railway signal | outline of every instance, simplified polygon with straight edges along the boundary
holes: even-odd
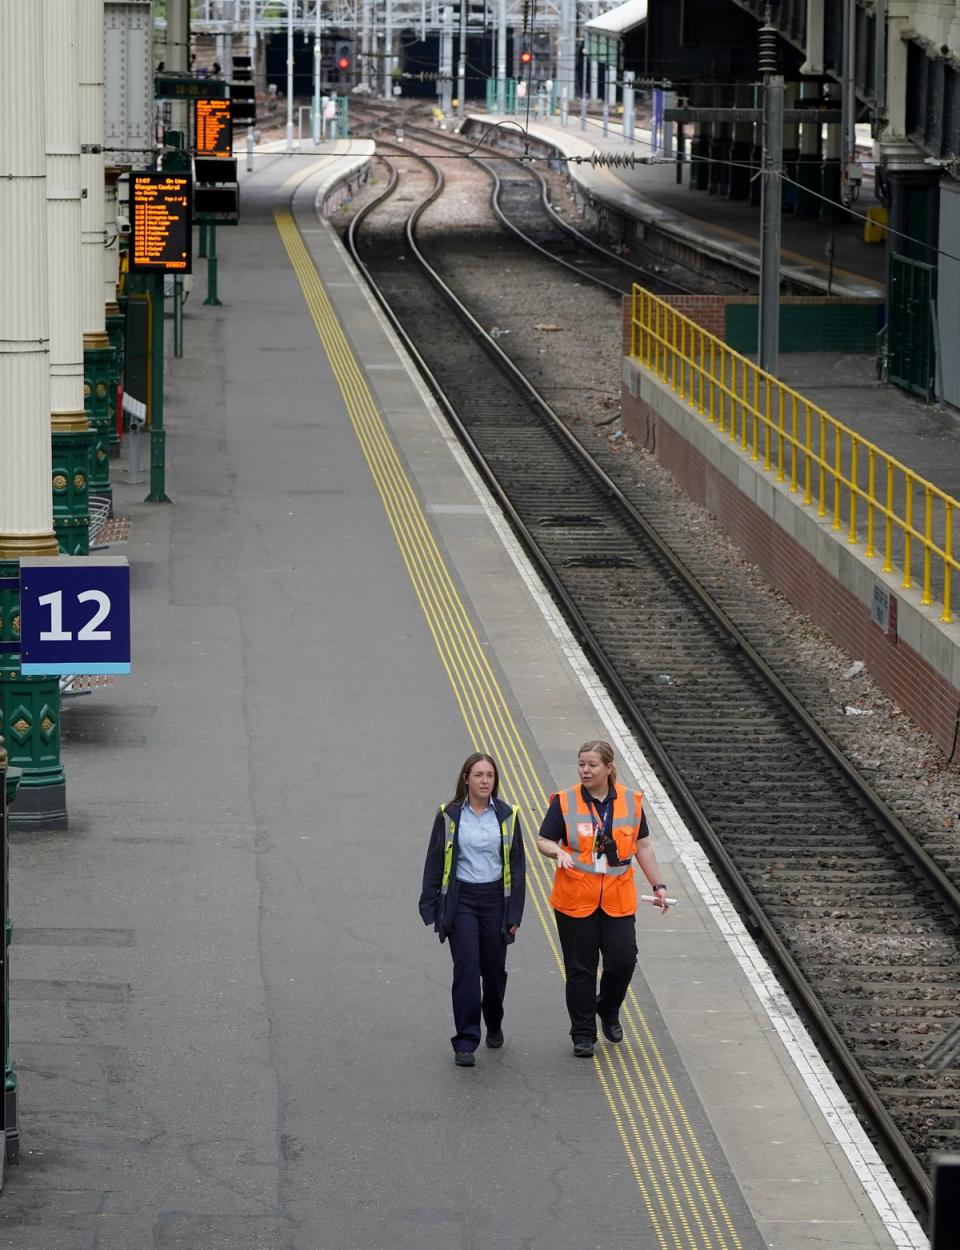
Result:
[[[521,50],[520,55],[520,64],[525,67],[530,65],[532,61],[532,53],[528,45],[524,45]]]
[[[335,46],[335,54],[334,61],[337,71],[342,73],[350,70],[352,66],[352,48],[349,41],[338,41]]]

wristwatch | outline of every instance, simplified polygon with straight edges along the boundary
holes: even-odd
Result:
[[[665,883],[660,883],[652,886],[653,891],[656,892],[661,890],[666,891],[667,887]]]

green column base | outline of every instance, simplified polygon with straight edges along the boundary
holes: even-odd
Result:
[[[0,734],[4,739],[11,766],[20,769],[19,789],[7,816],[10,830],[30,829],[65,830],[68,826],[66,804],[66,781],[60,758],[60,693],[58,675],[26,677],[19,670],[19,654],[0,655]],[[19,641],[20,616],[18,591],[0,589],[0,640]],[[0,578],[19,578],[18,561],[2,560],[0,564]]]
[[[802,155],[798,161],[797,180],[800,185],[797,194],[797,216],[804,219],[814,219],[819,216],[821,202],[820,198],[822,171],[822,159],[818,156]]]
[[[14,1064],[10,1061],[6,1064],[4,1096],[5,1102],[5,1127],[4,1160],[5,1164],[13,1166],[20,1164],[21,1139],[19,1130],[17,1076]]]
[[[90,466],[94,443],[94,432],[85,419],[84,414],[77,414],[84,422],[85,428],[79,429],[54,428],[52,436],[52,479],[54,530],[61,553],[67,555],[88,555],[90,548],[90,511],[89,494]]]
[[[4,1012],[5,1030],[2,1039],[4,1062],[4,1133],[3,1137],[4,1163],[14,1165],[20,1163],[20,1141],[17,1099],[17,1073],[10,1055],[10,1041],[9,950],[12,938],[12,927],[9,914],[9,840],[7,836],[9,827],[8,808],[16,797],[20,780],[20,769],[9,767],[2,738],[0,738],[0,749],[3,753],[4,792],[0,796],[0,853],[3,857],[5,890],[1,899],[3,938],[6,956],[0,990],[4,996]]]
[[[106,336],[101,334],[93,345],[87,341],[94,336],[85,336],[84,359],[84,404],[86,414],[94,431],[94,440],[90,474],[90,494],[105,497],[112,503],[112,488],[110,480],[110,453],[111,409],[115,415],[116,395],[116,358],[114,350]],[[111,405],[110,394],[111,385],[113,389],[113,400]]]
[[[849,221],[849,212],[839,203],[841,192],[841,166],[839,161],[827,160],[822,164],[822,178],[821,193],[824,198],[820,202],[819,219],[822,224],[842,224]]]
[[[123,363],[123,338],[125,322],[124,316],[117,305],[108,305],[106,315],[106,329],[109,340],[115,354],[113,370],[108,385],[107,395],[108,401],[108,413],[110,421],[109,454],[115,458],[120,454],[120,439],[117,406],[118,387]]]

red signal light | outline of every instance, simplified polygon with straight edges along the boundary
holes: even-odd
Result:
[[[350,68],[350,59],[346,56],[341,56],[337,62],[337,68],[342,71]]]
[[[529,50],[525,49],[520,53],[520,60],[521,64],[526,65],[530,64],[532,60],[532,54]]]

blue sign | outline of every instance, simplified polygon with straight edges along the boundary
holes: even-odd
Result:
[[[56,557],[20,559],[20,640],[21,670],[24,675],[63,673],[80,674],[110,674],[131,672],[129,566],[125,557]]]

